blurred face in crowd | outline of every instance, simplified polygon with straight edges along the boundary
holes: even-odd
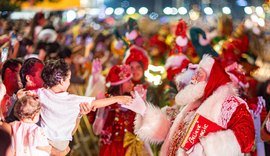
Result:
[[[130,66],[132,71],[133,77],[132,79],[135,81],[140,81],[142,79],[144,72],[144,70],[142,66],[139,62],[134,61],[130,63]]]
[[[8,68],[6,70],[4,82],[5,87],[6,85],[7,94],[11,96],[12,94],[17,92],[17,91],[23,87],[23,85],[22,85],[20,77],[19,72],[21,68],[21,65],[17,65],[19,66],[13,70],[12,70]]]
[[[126,93],[130,93],[133,89],[134,85],[131,80],[128,80],[128,81],[122,84],[121,86],[121,90],[122,94]]]
[[[44,83],[41,77],[41,73],[44,66],[43,64],[39,63],[35,63],[34,65],[35,73],[31,74],[32,75],[27,75],[27,83],[25,88],[28,90],[35,89],[37,89],[43,87],[43,83]]]

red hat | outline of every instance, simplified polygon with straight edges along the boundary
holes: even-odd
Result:
[[[214,61],[214,63],[210,67],[208,62],[204,61],[203,63],[202,60],[199,64],[199,67],[208,67],[210,68],[210,72],[208,78],[207,84],[204,90],[204,93],[202,101],[206,100],[213,92],[221,86],[226,84],[227,83],[231,82],[231,80],[229,76],[225,71],[225,70],[217,60],[215,60],[212,58]],[[202,64],[205,63],[206,63],[206,65]],[[203,58],[204,60],[204,57]]]
[[[130,63],[135,61],[137,62],[141,62],[143,65],[144,70],[147,70],[148,68],[149,62],[149,58],[146,51],[142,48],[135,45],[132,45],[126,52],[125,56],[123,60],[123,63],[126,64],[130,64]]]
[[[177,27],[175,33],[176,38],[175,41],[178,46],[182,47],[187,45],[188,41],[186,33],[187,30],[187,26],[185,21],[181,19],[180,19],[177,25]]]
[[[241,65],[240,65],[235,62],[234,63],[230,65],[225,68],[226,71],[229,75],[232,81],[243,88],[247,88],[249,87],[249,83],[245,74],[245,73],[242,68]]]
[[[166,52],[166,51],[168,47],[166,43],[164,42],[166,41],[161,40],[158,35],[155,35],[151,37],[149,41],[149,46],[151,47],[155,46],[158,47],[159,51],[162,53]]]
[[[176,38],[175,39],[175,43],[173,48],[170,53],[170,55],[177,54],[179,54],[183,52],[183,47],[187,46],[188,42],[188,39],[186,34],[187,30],[187,26],[185,21],[181,19],[180,19],[177,25],[175,33]]]
[[[265,99],[261,96],[259,96],[257,97],[251,98],[247,100],[247,103],[250,110],[253,110],[253,113],[256,118],[261,112],[262,112],[266,105]]]
[[[186,37],[187,26],[185,21],[182,19],[180,19],[177,25],[177,27],[175,33],[176,36],[182,36],[183,38]]]
[[[175,55],[169,56],[167,60],[166,59],[165,68],[167,71],[167,77],[169,80],[173,80],[174,76],[175,76],[179,73],[183,71],[182,70],[186,68],[190,62],[186,56],[182,54],[183,55]]]
[[[114,86],[122,84],[126,82],[132,78],[132,73],[129,65],[116,65],[112,67],[109,72],[106,78],[106,83],[110,86]]]

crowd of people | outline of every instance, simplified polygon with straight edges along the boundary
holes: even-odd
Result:
[[[1,72],[0,93],[0,153],[7,155],[25,156],[40,155],[68,155],[72,149],[72,141],[83,115],[87,115],[94,133],[99,137],[99,156],[188,156],[214,156],[218,155],[231,156],[238,156],[248,154],[254,156],[270,156],[270,148],[268,143],[270,139],[270,115],[269,111],[270,81],[260,82],[256,80],[252,74],[257,67],[251,60],[255,60],[259,51],[253,52],[254,48],[250,43],[254,38],[254,34],[242,23],[233,28],[232,19],[226,16],[221,16],[215,28],[205,27],[199,28],[198,24],[190,25],[184,19],[170,23],[159,23],[143,17],[137,20],[130,18],[125,22],[116,20],[114,24],[107,20],[81,18],[69,23],[61,23],[58,16],[45,17],[42,12],[37,12],[31,21],[23,20],[14,21],[6,20],[0,20]]]

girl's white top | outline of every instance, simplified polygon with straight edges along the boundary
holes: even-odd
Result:
[[[41,104],[41,126],[44,130],[49,139],[53,141],[61,141],[72,140],[72,132],[76,124],[76,120],[80,111],[80,106],[79,108],[80,103],[88,102],[87,103],[91,104],[94,99],[95,101],[95,97],[89,97],[81,96],[70,94],[67,92],[58,93],[54,93],[53,91],[46,89],[42,88],[37,90],[37,93],[39,97]]]
[[[38,126],[34,123],[25,123],[20,121],[16,121],[11,123],[12,131],[12,144],[14,155],[15,156],[49,156],[49,153],[44,151],[40,150],[37,149],[38,146],[49,146],[49,143],[47,138],[42,128]]]

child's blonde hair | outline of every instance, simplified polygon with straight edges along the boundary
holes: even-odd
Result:
[[[32,118],[35,113],[39,112],[41,107],[40,104],[38,96],[32,96],[26,95],[16,101],[14,109],[14,115],[20,119],[25,119]]]

